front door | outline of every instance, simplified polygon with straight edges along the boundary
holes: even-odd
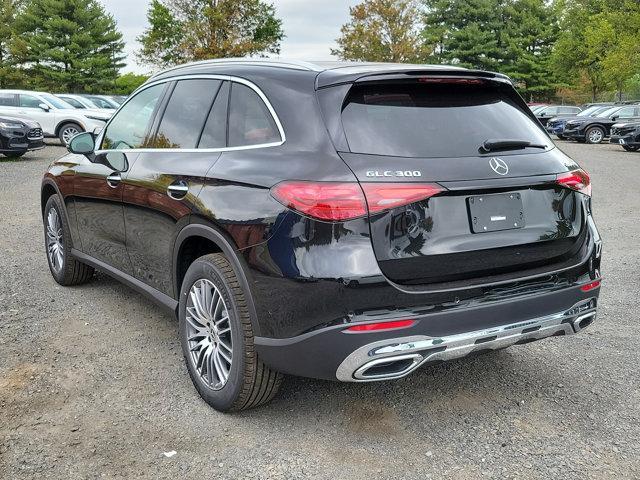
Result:
[[[137,150],[144,146],[156,110],[164,91],[164,86],[155,86],[144,90],[129,101],[118,113],[106,128],[104,136],[98,139],[98,149],[95,155],[108,155],[117,152],[125,154],[129,168],[121,172],[87,160],[82,162],[77,166],[74,181],[74,199],[76,207],[78,226],[83,252],[128,274],[132,274],[132,266],[127,251],[123,204],[124,179],[134,166],[140,154]]]
[[[19,96],[19,105],[18,112],[21,118],[32,120],[38,122],[41,126],[45,135],[55,135],[55,121],[56,117],[54,109],[45,110],[40,107],[41,104],[49,105],[38,97],[28,94],[21,94]]]

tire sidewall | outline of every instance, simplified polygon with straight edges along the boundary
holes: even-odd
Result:
[[[179,306],[179,332],[181,345],[188,371],[196,388],[202,397],[217,410],[225,411],[232,407],[242,392],[246,358],[245,360],[246,343],[243,333],[243,326],[239,319],[240,314],[236,300],[225,278],[216,265],[205,259],[198,259],[191,264],[182,283]],[[231,367],[228,380],[224,387],[219,390],[213,390],[202,381],[192,362],[187,337],[186,307],[190,289],[199,279],[208,279],[217,287],[226,304],[232,331],[231,333],[233,353]]]

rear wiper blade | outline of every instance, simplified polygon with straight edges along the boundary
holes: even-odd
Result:
[[[479,151],[482,153],[487,153],[495,151],[500,151],[530,148],[535,148],[546,149],[548,145],[540,144],[535,144],[529,141],[524,140],[504,139],[488,139],[480,146]]]

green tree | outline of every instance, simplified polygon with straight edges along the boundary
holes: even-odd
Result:
[[[15,20],[21,9],[24,4],[24,0],[0,0],[0,88],[6,88],[14,85],[18,83],[22,76],[20,71],[16,67],[14,59],[11,50],[11,46],[15,38]]]
[[[237,57],[255,55],[278,54],[280,50],[280,44],[284,36],[281,20],[277,18],[274,6],[261,0],[153,0],[148,15],[150,26],[139,38],[142,48],[137,54],[142,63],[159,67],[169,66],[180,62],[214,58]]]
[[[436,46],[430,61],[437,63],[450,63],[472,68],[501,71],[512,77],[523,94],[531,99],[551,96],[555,90],[556,84],[554,77],[548,74],[552,48],[557,36],[556,11],[544,0],[423,0],[425,7],[425,27],[423,33],[426,42]]]
[[[114,83],[114,87],[111,89],[111,93],[121,95],[129,95],[141,85],[150,78],[146,75],[142,75],[131,73],[127,73],[120,76],[116,79]]]
[[[149,26],[136,40],[143,46],[137,53],[136,51],[136,56],[140,63],[146,64],[154,68],[165,68],[179,63],[182,57],[181,48],[180,48],[183,36],[183,26],[172,13],[170,9],[159,0],[152,0],[147,15]]]
[[[505,13],[500,0],[423,0],[426,10],[423,36],[427,42],[435,45],[434,53],[430,61],[438,63],[458,64],[462,66],[490,70],[496,70],[500,64],[505,50],[501,36]]]
[[[350,9],[351,20],[341,28],[341,36],[336,40],[339,48],[330,50],[332,54],[344,60],[391,62],[420,62],[431,53],[421,37],[421,19],[418,4],[413,0],[366,0]]]
[[[14,43],[16,54],[21,63],[25,64],[29,73],[41,87],[54,91],[95,91],[108,90],[118,76],[118,71],[122,66],[124,42],[113,17],[105,12],[98,0],[30,0],[25,9],[16,19],[16,30],[19,36]]]

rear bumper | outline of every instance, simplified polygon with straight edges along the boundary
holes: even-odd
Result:
[[[589,325],[595,318],[599,288],[585,292],[577,285],[557,291],[476,305],[450,311],[403,316],[367,318],[376,322],[402,318],[412,318],[417,322],[410,328],[383,332],[345,333],[346,325],[334,325],[288,339],[256,338],[256,349],[261,359],[272,368],[287,374],[350,382],[383,380],[404,377],[423,364],[463,357],[478,351],[493,350],[554,336],[574,334]]]

